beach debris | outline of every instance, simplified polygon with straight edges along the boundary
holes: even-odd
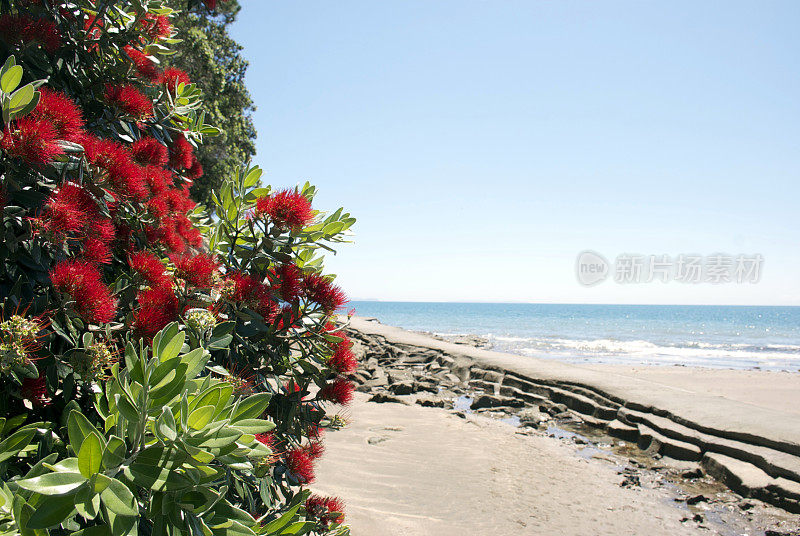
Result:
[[[687,479],[695,479],[703,477],[703,471],[699,468],[686,471],[681,474],[682,478]]]
[[[369,438],[368,437],[367,443],[371,445],[375,445],[386,441],[390,438],[383,436],[373,436]]]
[[[699,494],[694,496],[686,498],[686,504],[689,505],[695,505],[701,502],[708,502],[709,499],[703,495]]]
[[[425,396],[416,399],[415,403],[424,407],[433,407],[442,408],[446,407],[446,401],[443,399],[429,396]]]
[[[369,400],[370,402],[383,403],[392,403],[409,404],[409,402],[405,400],[384,392],[376,392]]]
[[[515,398],[498,395],[480,394],[473,401],[471,406],[473,410],[484,408],[509,407],[520,407],[524,406],[524,401]]]

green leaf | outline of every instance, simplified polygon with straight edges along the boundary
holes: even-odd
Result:
[[[126,448],[125,442],[120,437],[112,436],[108,441],[105,450],[104,448],[102,463],[107,468],[114,468],[121,464],[125,458]]]
[[[209,406],[200,407],[191,412],[188,418],[188,425],[195,430],[199,430],[205,427],[211,420],[215,412],[215,406]]]
[[[18,431],[1,442],[0,443],[0,462],[4,461],[14,456],[18,453],[30,443],[36,432],[36,430],[32,428],[28,429],[23,429]]]
[[[8,106],[12,114],[16,114],[25,108],[33,100],[35,92],[34,88],[32,84],[27,84],[13,93]]]
[[[265,412],[272,397],[271,393],[258,393],[247,398],[241,401],[231,417],[231,421],[235,425],[238,420],[247,419],[253,419],[261,417]]]
[[[0,78],[0,88],[5,93],[9,94],[17,88],[23,76],[23,70],[21,66],[15,65],[3,73],[2,78]]]
[[[86,417],[78,410],[72,410],[69,415],[67,423],[68,433],[70,444],[74,452],[78,453],[83,442],[89,434],[94,433],[101,437],[103,436]]]
[[[184,343],[186,335],[182,330],[168,340],[167,344],[164,344],[158,355],[159,359],[162,363],[174,358],[177,357]]]
[[[248,172],[244,179],[244,188],[248,189],[256,185],[261,176],[262,176],[263,172],[257,165],[248,171]]]
[[[312,530],[316,527],[316,523],[312,522],[304,521],[300,521],[292,524],[280,533],[282,535],[291,535],[298,536],[306,534]]]
[[[67,519],[75,508],[73,496],[69,495],[45,497],[39,504],[37,504],[33,513],[26,524],[26,528],[31,529],[44,529],[58,525]]]
[[[119,515],[126,516],[139,516],[138,505],[133,495],[128,487],[117,479],[111,479],[111,481],[106,489],[102,492],[100,496],[103,503],[109,510]]]
[[[230,425],[245,434],[255,434],[267,432],[275,428],[275,424],[266,420],[256,419],[242,419]]]
[[[101,467],[101,463],[103,456],[103,441],[96,433],[90,433],[84,440],[80,448],[78,456],[78,465],[80,472],[84,477],[88,478],[99,471]]]
[[[55,472],[28,479],[20,480],[16,482],[21,488],[44,495],[61,495],[71,493],[85,483],[87,479],[79,473],[61,472]]]
[[[278,533],[278,531],[289,525],[295,517],[300,508],[300,503],[289,510],[280,517],[263,526],[262,534],[271,534]]]
[[[94,491],[91,487],[86,487],[81,489],[74,495],[74,501],[77,512],[83,517],[88,520],[95,519],[100,511],[100,495]]]
[[[156,425],[158,430],[161,435],[170,440],[173,441],[177,438],[177,432],[175,419],[170,408],[166,406],[163,410],[161,415],[158,419]]]

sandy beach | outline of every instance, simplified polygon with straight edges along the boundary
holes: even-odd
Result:
[[[755,371],[699,370],[677,367],[569,366],[557,363],[525,363],[527,380],[543,401],[547,398],[536,382],[549,385],[550,397],[558,399],[564,387],[580,378],[583,391],[570,391],[574,397],[522,405],[512,402],[511,384],[519,386],[518,358],[453,344],[356,318],[353,332],[361,335],[362,384],[354,405],[346,411],[352,423],[344,430],[327,436],[328,454],[320,463],[315,490],[341,496],[347,503],[348,520],[355,536],[421,534],[710,534],[789,535],[800,529],[799,516],[791,512],[796,483],[790,477],[797,461],[791,445],[800,419],[792,394],[800,392],[800,380],[796,375]],[[611,415],[581,404],[593,392],[597,406],[615,405]],[[436,374],[445,379],[433,394],[425,382]],[[779,417],[748,430],[749,421],[767,415]],[[405,389],[411,373],[420,388]],[[619,432],[630,430],[637,435],[621,440]],[[486,400],[487,407],[476,408],[476,400]],[[727,414],[714,413],[718,407],[728,407]],[[738,487],[730,475],[745,479]],[[531,418],[535,421],[520,424],[518,417]],[[733,473],[714,465],[718,459]]]

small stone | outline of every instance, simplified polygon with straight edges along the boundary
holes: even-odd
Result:
[[[413,382],[403,381],[404,382],[395,383],[391,384],[388,388],[391,392],[397,395],[407,395],[411,394],[415,391],[415,387]]]
[[[369,400],[370,402],[383,403],[396,403],[407,404],[407,402],[397,397],[387,393],[382,392],[378,392],[373,395]]]
[[[692,519],[694,521],[697,523],[703,523],[704,521],[704,520],[703,516],[699,514],[695,514]]]
[[[445,407],[445,402],[444,400],[432,397],[421,397],[416,400],[415,403],[424,407],[436,407],[441,408]]]
[[[371,445],[379,444],[380,443],[388,440],[388,438],[381,436],[374,436],[369,438],[368,438],[367,442]]]
[[[707,502],[708,500],[704,495],[700,494],[687,498],[686,501],[687,505],[693,505],[697,504],[701,502]]]
[[[697,469],[690,470],[683,472],[681,476],[685,479],[695,479],[700,478],[704,475],[703,474],[702,470],[699,468],[695,468]]]

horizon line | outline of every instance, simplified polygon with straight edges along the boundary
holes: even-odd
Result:
[[[416,303],[439,304],[486,304],[509,305],[587,305],[610,306],[665,306],[686,307],[690,306],[695,307],[800,307],[800,304],[736,304],[732,303],[710,304],[674,303],[597,303],[575,302],[536,302],[514,301],[480,301],[458,300],[447,301],[437,300],[428,301],[424,300],[398,300],[376,299],[351,299],[347,303],[361,302],[382,303]]]

